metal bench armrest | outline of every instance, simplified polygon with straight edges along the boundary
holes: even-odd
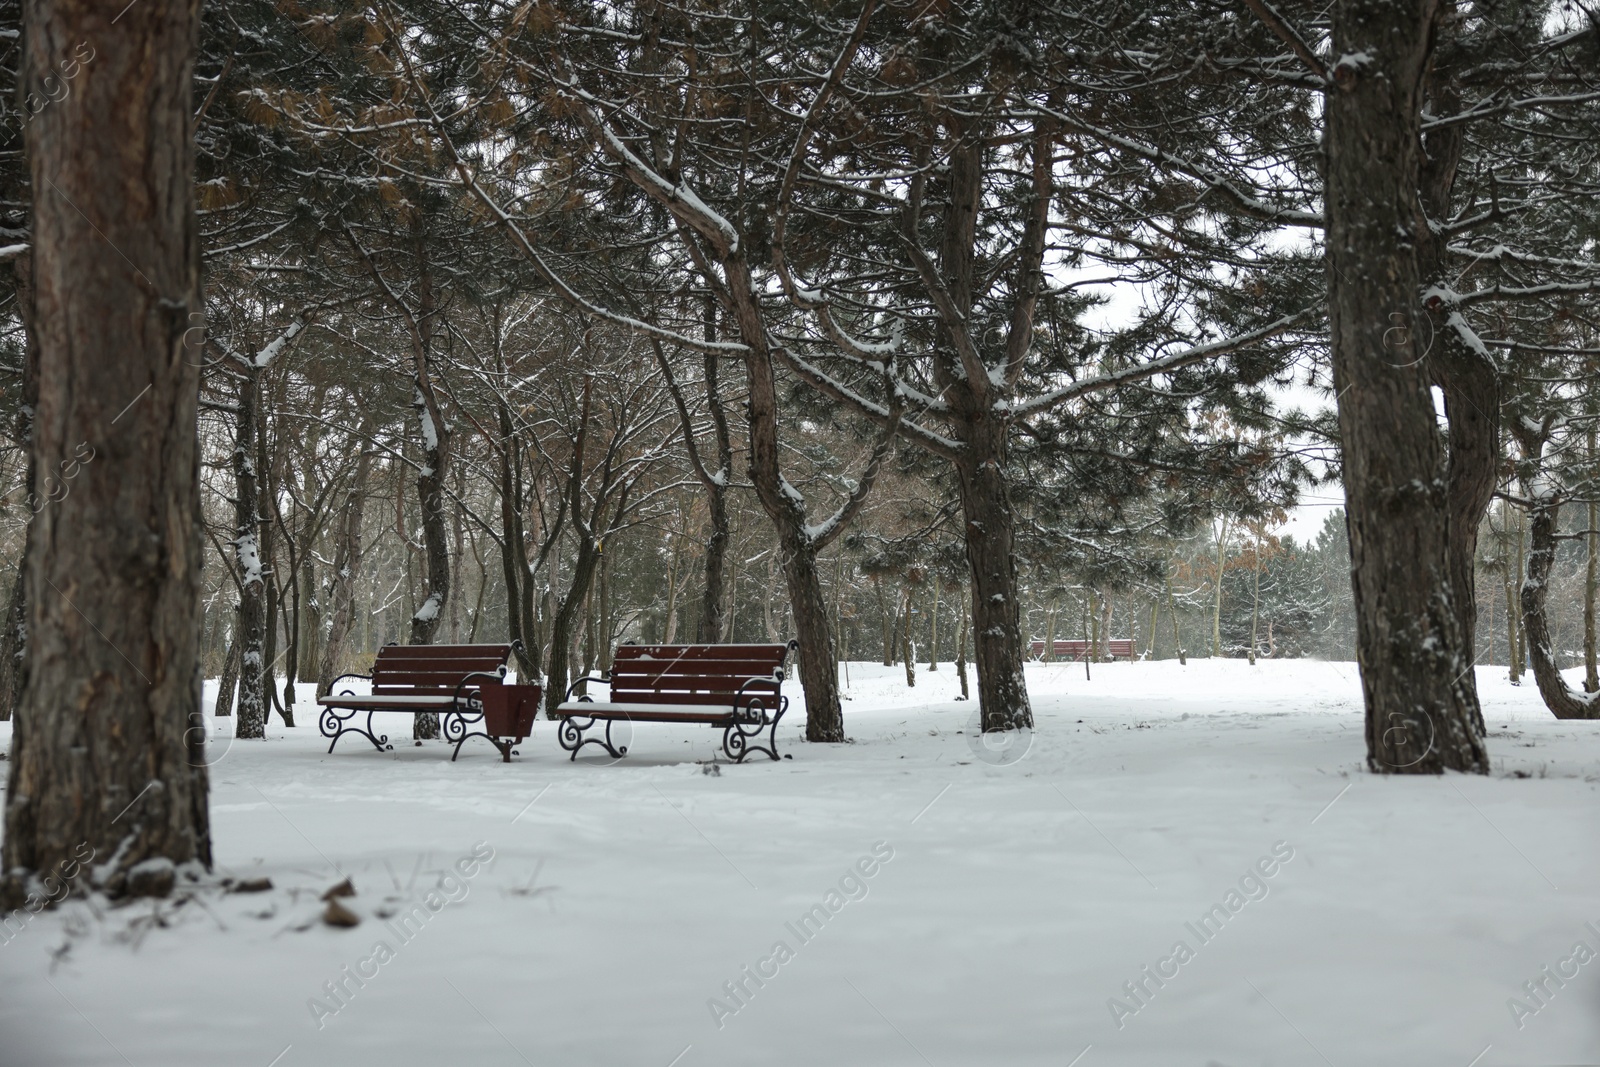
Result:
[[[580,685],[590,682],[595,682],[610,685],[610,678],[603,675],[598,676],[585,676],[572,681],[567,690],[563,702],[570,701],[574,692]],[[591,699],[585,694],[578,699],[586,701]]]
[[[339,683],[347,679],[353,679],[358,678],[371,682],[373,678],[372,674],[349,673],[337,677],[329,684],[328,694],[332,695],[334,690]]]
[[[474,679],[483,679],[502,684],[508,669],[503,664],[496,672],[472,672],[464,676],[458,684],[452,699],[455,704],[459,705],[465,690],[479,688],[469,684]]]

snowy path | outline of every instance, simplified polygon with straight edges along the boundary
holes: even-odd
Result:
[[[379,755],[348,738],[331,757],[313,722],[260,743],[216,744],[211,803],[219,875],[272,877],[272,893],[204,897],[207,907],[159,908],[169,926],[149,930],[150,901],[93,916],[83,902],[35,919],[0,946],[0,1067],[125,1063],[142,1067],[445,1065],[1053,1065],[1442,1065],[1600,1062],[1600,962],[1532,1000],[1522,984],[1573,966],[1576,941],[1600,952],[1600,723],[1558,723],[1498,668],[1480,671],[1496,771],[1492,778],[1380,778],[1362,772],[1362,726],[1353,664],[1200,662],[1098,666],[1034,665],[1028,673],[1040,727],[1029,752],[987,753],[975,740],[972,705],[947,701],[955,676],[948,663],[907,691],[901,670],[853,663],[848,746],[805,746],[794,727],[779,734],[792,760],[702,771],[720,736],[710,729],[640,727],[625,761],[567,763],[547,722],[509,768],[479,741],[453,766],[439,742]],[[298,928],[318,913],[317,894],[348,873],[361,926]],[[377,914],[422,904],[408,934]],[[802,915],[838,911],[796,933]],[[1508,997],[1536,1008],[1513,1021]],[[343,1005],[323,985],[344,980]]]

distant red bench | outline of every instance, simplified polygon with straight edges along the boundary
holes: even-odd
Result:
[[[559,744],[575,757],[586,744],[600,744],[614,759],[626,755],[627,747],[613,745],[610,728],[615,721],[705,724],[724,727],[723,749],[730,759],[739,763],[752,751],[763,752],[776,761],[776,728],[789,703],[780,691],[788,655],[797,642],[783,644],[680,645],[622,645],[617,648],[609,676],[575,680],[554,715],[561,720]],[[601,702],[572,694],[581,686],[595,681],[610,684],[609,700]],[[603,736],[584,736],[599,723],[604,723]],[[765,746],[750,743],[764,731],[768,734]]]
[[[1092,642],[1085,639],[1059,639],[1054,641],[1054,652],[1057,659],[1075,662],[1087,654]],[[1133,639],[1108,639],[1102,643],[1106,655],[1113,659],[1132,659],[1135,655]],[[1047,644],[1043,641],[1032,641],[1031,654],[1034,659],[1042,659]]]
[[[335,680],[328,695],[317,699],[323,710],[319,723],[322,734],[331,738],[329,753],[343,735],[353,733],[365,737],[380,751],[392,748],[387,736],[374,732],[373,714],[433,712],[443,713],[442,731],[446,741],[455,743],[454,761],[467,737],[484,736],[500,751],[505,763],[523,738],[539,701],[539,686],[503,686],[507,660],[514,647],[510,644],[401,646],[391,644],[378,650],[372,674],[346,674]],[[335,692],[343,681],[358,678],[370,679],[370,693]],[[494,690],[493,711],[501,711],[507,703],[518,705],[507,715],[485,717],[485,690]],[[358,715],[365,715],[364,727],[355,723]],[[498,737],[488,731],[497,727],[502,731]]]

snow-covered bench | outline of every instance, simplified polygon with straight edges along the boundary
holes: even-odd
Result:
[[[789,703],[780,691],[788,654],[799,646],[793,640],[787,644],[670,645],[622,645],[617,648],[609,677],[583,677],[572,684],[554,716],[562,721],[558,733],[561,746],[575,757],[586,744],[598,744],[616,759],[626,754],[627,746],[614,746],[610,731],[614,721],[704,724],[724,727],[723,750],[736,763],[755,750],[777,761],[776,728]],[[609,700],[596,702],[587,695],[572,698],[578,688],[594,681],[609,684]],[[605,728],[599,736],[584,736],[602,722]],[[767,745],[752,744],[766,730]]]
[[[372,716],[379,713],[443,712],[443,737],[456,745],[456,755],[468,736],[482,736],[494,743],[508,762],[512,742],[503,743],[486,732],[481,687],[501,684],[507,672],[507,660],[514,646],[507,644],[402,646],[390,644],[377,651],[372,675],[348,674],[334,680],[329,695],[317,698],[323,709],[319,724],[323,735],[331,738],[330,754],[340,738],[350,732],[366,737],[380,751],[392,748],[386,734],[380,736],[374,730]],[[370,693],[358,694],[347,688],[339,692],[341,683],[358,678],[370,679]],[[358,716],[365,714],[364,726],[354,724]]]

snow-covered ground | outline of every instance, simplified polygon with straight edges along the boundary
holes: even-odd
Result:
[[[1600,723],[1554,722],[1531,686],[1509,687],[1501,667],[1479,672],[1495,769],[1493,777],[1380,777],[1365,773],[1357,675],[1350,663],[1202,661],[1095,666],[1034,664],[1028,671],[1039,727],[1030,746],[985,750],[948,663],[907,691],[901,669],[852,663],[847,746],[806,746],[797,723],[780,737],[793,759],[706,770],[719,734],[708,728],[638,727],[629,757],[568,762],[547,722],[509,767],[479,740],[453,765],[440,742],[380,754],[349,737],[329,756],[313,721],[255,743],[214,742],[211,808],[218,876],[272,878],[273,890],[104,909],[82,901],[32,920],[0,947],[0,1065],[125,1064],[148,1067],[439,1065],[1024,1065],[1473,1065],[1600,1063],[1600,763]],[[360,926],[339,930],[317,922],[320,892],[350,875]]]

